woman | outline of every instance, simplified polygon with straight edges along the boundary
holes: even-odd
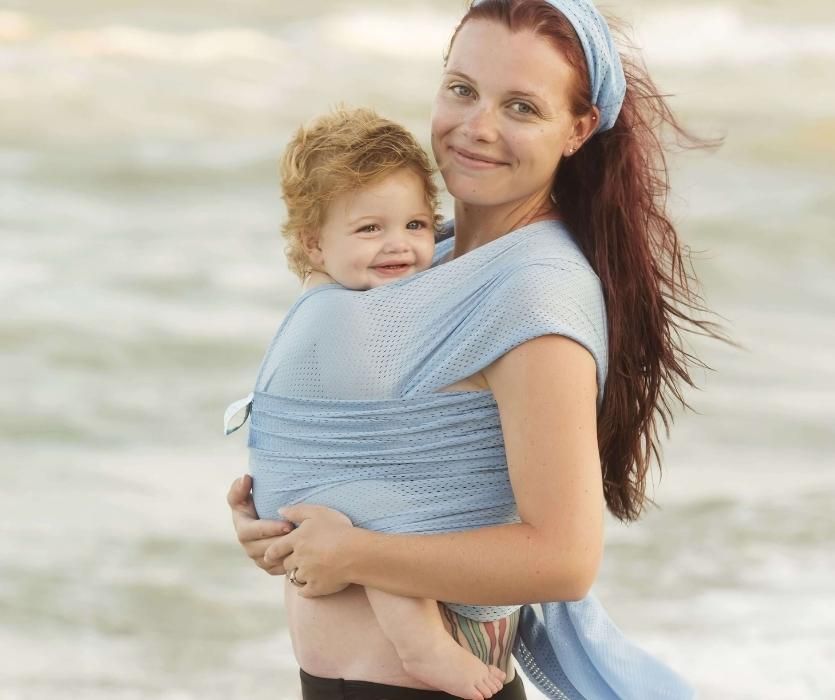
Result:
[[[666,172],[656,130],[665,123],[681,131],[646,75],[632,65],[625,74],[605,23],[587,0],[485,0],[471,7],[454,34],[432,117],[432,147],[448,190],[455,199],[455,237],[451,257],[455,263],[526,232],[564,226],[596,275],[594,283],[606,308],[602,353],[578,336],[552,329],[508,345],[500,356],[442,389],[493,395],[518,522],[434,535],[383,534],[355,527],[345,515],[323,506],[299,505],[284,509],[283,516],[299,525],[289,536],[285,523],[255,519],[248,476],[234,483],[228,495],[238,537],[250,557],[272,574],[289,573],[287,608],[289,628],[302,673],[303,697],[437,697],[402,672],[399,660],[381,632],[360,586],[370,586],[398,594],[475,605],[514,605],[532,601],[584,601],[597,572],[602,552],[603,501],[620,520],[636,520],[645,505],[645,474],[656,447],[656,419],[666,422],[669,395],[680,399],[679,383],[689,383],[688,356],[678,343],[682,322],[705,326],[686,315],[698,306],[673,227],[665,214]],[[687,688],[666,676],[649,691],[643,683],[659,669],[639,667],[645,658],[630,648],[626,673],[600,677],[580,669],[596,661],[538,660],[548,679],[532,678],[551,697],[690,697]],[[509,657],[514,643],[525,651],[538,645],[539,628],[529,608],[483,623],[441,606],[451,634],[483,660],[507,671],[506,685],[495,697],[525,697]],[[579,626],[546,620],[547,633],[590,630],[597,612],[578,607]],[[597,298],[576,305],[576,316],[594,316]],[[592,640],[595,652],[604,657],[611,640]],[[514,302],[513,315],[527,312]]]

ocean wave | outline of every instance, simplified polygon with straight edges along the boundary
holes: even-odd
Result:
[[[773,23],[753,20],[740,9],[725,5],[705,4],[644,11],[635,20],[634,34],[651,64],[681,67],[783,63],[806,58],[835,59],[835,24]],[[85,57],[104,57],[117,56],[150,60],[198,64],[233,59],[279,62],[292,58],[293,50],[285,41],[258,28],[243,26],[196,32],[166,32],[125,25],[114,25],[75,31],[53,30],[25,13],[0,10],[0,44],[43,41],[52,49]],[[448,44],[459,14],[427,9],[342,11],[303,22],[314,31],[315,42],[325,48],[410,61],[438,60]]]
[[[0,42],[7,42],[9,43],[28,40],[34,35],[34,26],[32,20],[24,14],[10,11],[0,10]]]
[[[153,31],[126,26],[110,26],[93,31],[69,32],[56,35],[55,42],[87,57],[116,56],[186,63],[204,63],[230,59],[243,59],[272,62],[285,58],[288,52],[283,43],[260,32],[242,28],[231,28],[223,30],[182,34]]]
[[[48,267],[44,263],[24,262],[17,260],[6,261],[0,262],[0,293],[11,296],[25,288],[49,284],[52,280],[52,276]],[[8,229],[4,235],[8,235]]]
[[[290,52],[283,42],[260,31],[244,27],[228,27],[220,30],[183,33],[156,31],[132,26],[114,25],[93,29],[69,31],[51,30],[39,24],[31,17],[20,13],[0,11],[0,43],[42,42],[51,49],[87,58],[110,57],[122,57],[182,63],[206,63],[232,59],[240,59],[267,62],[276,62],[287,58]]]
[[[329,43],[352,51],[407,60],[430,60],[439,61],[450,39],[458,17],[454,15],[427,10],[406,10],[402,11],[371,11],[344,13],[327,17],[321,22],[320,29]]]
[[[648,61],[654,64],[682,67],[698,67],[718,64],[729,65],[745,65],[761,63],[783,63],[806,58],[835,59],[835,25],[773,24],[758,23],[744,16],[739,9],[722,5],[704,5],[662,10],[645,14],[635,26],[635,33]]]
[[[751,21],[741,10],[730,6],[706,4],[645,11],[636,23],[635,32],[649,60],[662,65],[699,67],[718,63],[740,65],[768,62],[782,63],[810,57],[835,58],[835,25],[772,23]],[[327,44],[356,52],[407,60],[438,60],[447,45],[459,16],[430,10],[344,12],[324,18],[319,27]]]
[[[635,32],[649,60],[662,65],[699,67],[718,63],[740,65],[760,63],[765,61],[782,63],[810,57],[835,58],[835,25],[789,24],[774,24],[752,21],[741,10],[728,6],[707,4],[645,11],[636,24]],[[437,60],[447,45],[458,18],[456,14],[414,10],[394,11],[389,10],[345,13],[328,16],[320,21],[319,28],[327,45],[340,47],[355,52],[407,60]]]

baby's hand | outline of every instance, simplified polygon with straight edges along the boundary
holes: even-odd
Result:
[[[286,522],[275,520],[259,520],[254,506],[251,493],[252,479],[248,474],[234,481],[227,494],[227,501],[232,513],[233,523],[240,543],[247,554],[258,566],[272,575],[284,575],[285,571],[280,562],[266,562],[264,555],[268,548],[292,530],[292,525]]]

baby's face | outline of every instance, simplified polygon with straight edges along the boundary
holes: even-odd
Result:
[[[409,168],[403,168],[366,187],[340,195],[329,206],[317,241],[309,252],[312,263],[345,287],[358,290],[370,289],[424,270],[431,265],[434,249],[434,213],[427,202],[422,179]]]

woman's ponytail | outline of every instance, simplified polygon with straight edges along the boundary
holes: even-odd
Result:
[[[720,335],[714,325],[704,319],[705,312],[687,252],[683,247],[665,208],[669,189],[668,169],[660,134],[664,128],[672,130],[680,144],[706,146],[683,130],[643,67],[624,59],[627,88],[622,110],[613,128],[592,137],[573,157],[561,162],[553,189],[560,211],[602,283],[607,310],[609,338],[609,371],[603,404],[597,422],[606,501],[611,512],[624,522],[638,518],[645,506],[647,473],[653,456],[659,464],[659,427],[670,428],[673,404],[686,405],[681,389],[694,385],[690,369],[703,364],[685,349],[682,333],[693,330],[714,336]]]

